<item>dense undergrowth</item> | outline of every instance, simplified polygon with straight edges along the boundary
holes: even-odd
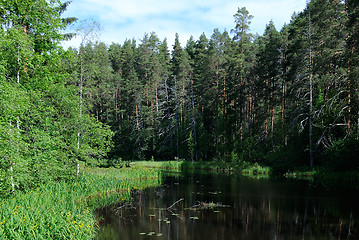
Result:
[[[6,199],[1,199],[0,210],[0,239],[92,239],[96,237],[97,226],[97,222],[93,213],[94,209],[113,203],[121,201],[127,201],[131,200],[131,189],[142,189],[151,186],[155,186],[160,184],[160,180],[159,171],[144,168],[133,167],[133,168],[111,169],[89,169],[89,173],[79,179],[67,182],[55,182],[44,185],[34,190],[30,190],[23,192],[19,192]]]

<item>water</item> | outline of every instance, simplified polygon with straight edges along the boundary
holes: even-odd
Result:
[[[114,239],[129,240],[138,239],[191,240],[268,239],[313,239],[317,240],[338,239],[359,239],[359,209],[356,191],[341,187],[335,188],[327,188],[305,181],[262,179],[255,179],[222,175],[190,173],[192,174],[171,174],[164,177],[164,186],[133,192],[134,201],[130,204],[120,204],[101,209],[96,213],[100,219],[99,239]]]

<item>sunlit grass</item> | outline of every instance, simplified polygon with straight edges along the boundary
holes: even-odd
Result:
[[[140,166],[150,168],[154,168],[174,170],[200,170],[209,171],[217,173],[234,173],[243,175],[248,176],[264,177],[265,176],[269,177],[271,173],[272,169],[266,166],[262,166],[257,163],[242,162],[238,163],[229,162],[221,161],[200,161],[196,162],[182,161],[139,161],[137,162],[132,162],[130,166],[138,167]]]
[[[3,199],[0,203],[0,239],[91,239],[96,236],[97,222],[93,213],[93,210],[102,206],[121,201],[127,201],[131,200],[131,195],[130,190],[134,188],[139,189],[160,184],[159,171],[149,169],[137,168],[126,168],[121,170],[115,169],[100,170],[96,169],[88,169],[90,172],[83,177],[70,182],[61,182],[51,183],[42,186],[35,190],[31,190],[14,194],[11,198]]]
[[[253,163],[255,164],[248,164],[243,167],[240,172],[242,175],[251,176],[269,176],[271,172],[271,168],[266,166],[262,166],[257,163]]]
[[[181,161],[176,160],[172,161],[141,161],[133,162],[132,161],[131,166],[137,167],[140,166],[148,168],[155,168],[166,169],[177,170],[181,170],[182,166],[185,162],[186,161]]]
[[[309,180],[313,179],[316,174],[318,173],[317,170],[313,169],[309,169],[311,170],[303,170],[299,171],[287,172],[287,173],[283,175],[288,178],[303,179]]]

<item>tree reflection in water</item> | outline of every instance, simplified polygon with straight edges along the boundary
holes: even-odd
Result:
[[[191,173],[187,174],[170,175],[165,177],[163,186],[141,191],[134,191],[134,202],[130,204],[117,204],[97,211],[100,221],[99,239],[119,239],[123,240],[142,239],[195,240],[262,239],[317,239],[359,239],[358,227],[359,211],[355,198],[356,191],[341,188],[335,189],[326,189],[304,181],[257,179],[220,175]],[[205,207],[193,208],[203,203]]]

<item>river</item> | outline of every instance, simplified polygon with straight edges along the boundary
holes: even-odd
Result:
[[[343,186],[333,187],[327,187],[308,181],[281,179],[259,179],[204,173],[195,173],[174,173],[164,174],[163,185],[159,187],[146,189],[141,191],[133,190],[133,203],[120,203],[100,209],[96,213],[99,219],[100,227],[98,236],[100,240],[110,239],[131,240],[136,239],[143,240],[148,239],[181,240],[212,240],[251,239],[255,240],[304,239],[322,240],[335,239],[359,239],[359,206],[357,198],[357,191]]]

